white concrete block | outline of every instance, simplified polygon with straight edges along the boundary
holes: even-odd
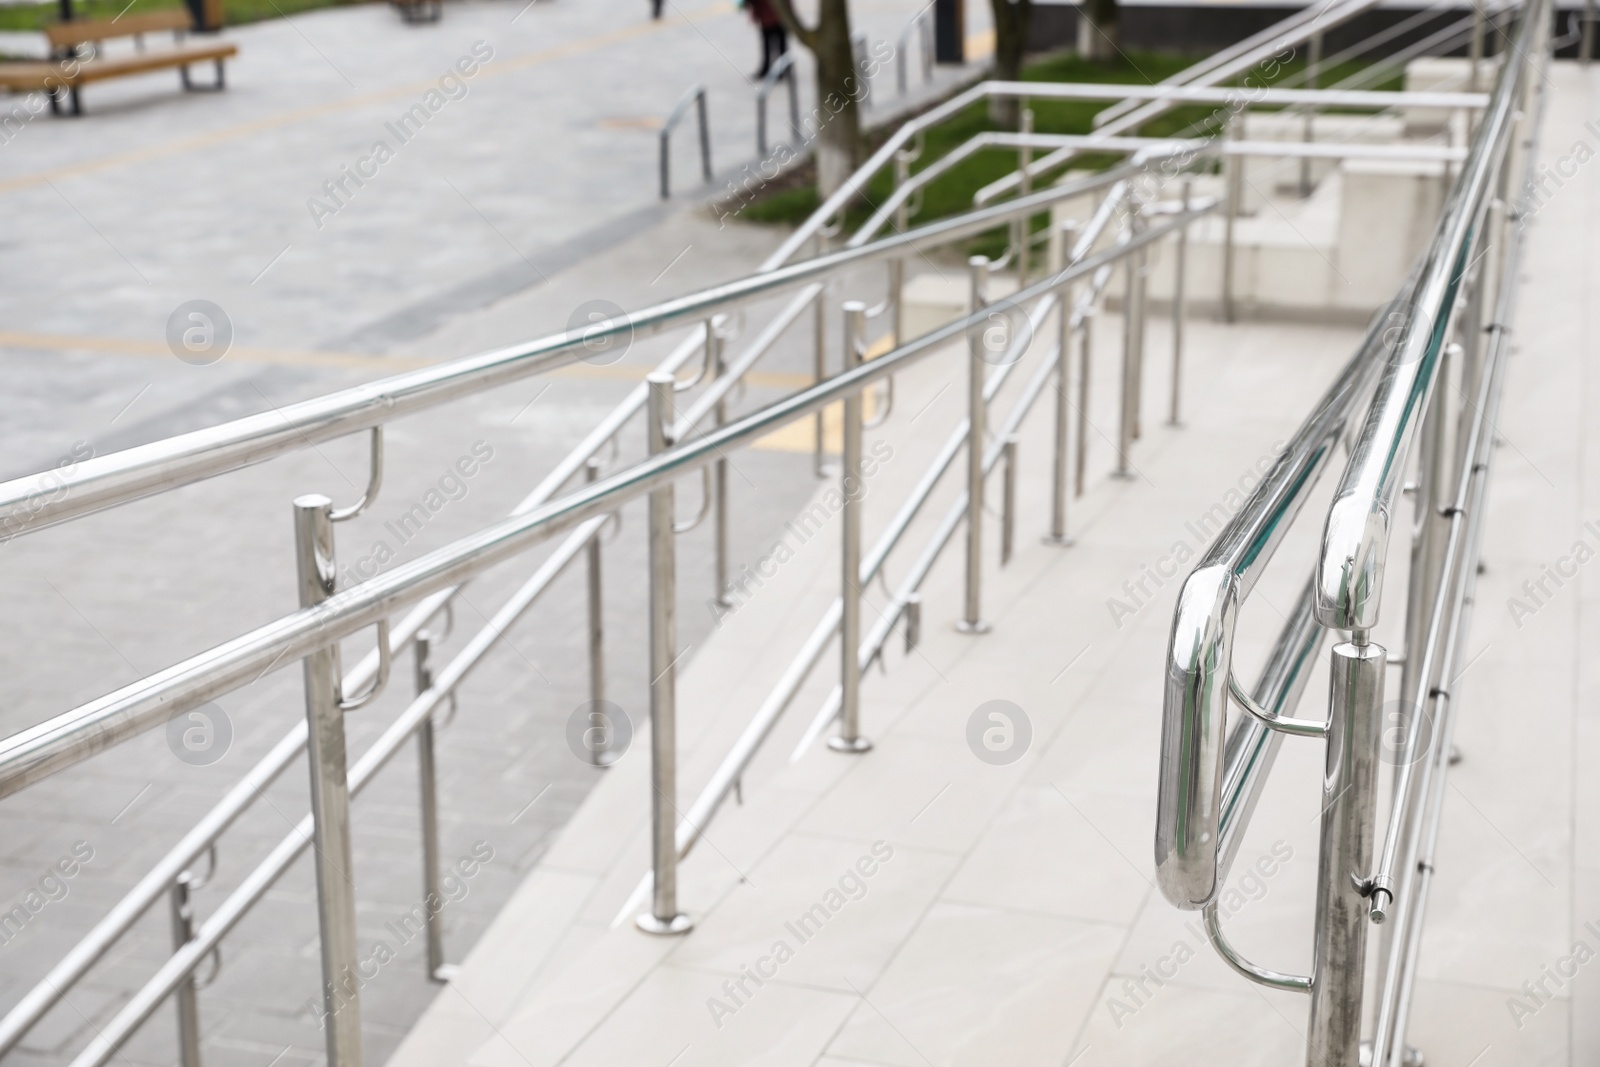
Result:
[[[1349,160],[1342,165],[1342,198],[1337,243],[1339,282],[1337,303],[1345,307],[1374,307],[1393,296],[1436,227],[1443,200],[1445,169],[1442,163],[1409,161]]]
[[[1405,91],[1463,92],[1472,90],[1472,63],[1468,57],[1419,57],[1408,62],[1405,69],[1403,87]],[[1451,114],[1446,108],[1403,108],[1405,126],[1412,131],[1433,131],[1445,127]],[[1497,56],[1480,59],[1478,91],[1490,91],[1499,72],[1500,60]]]
[[[1321,114],[1311,117],[1309,140],[1318,143],[1345,144],[1397,144],[1404,136],[1404,122],[1399,116],[1380,115]],[[1245,160],[1245,178],[1241,207],[1242,214],[1256,216],[1265,205],[1265,197],[1273,193],[1298,191],[1303,161],[1294,158],[1250,157]],[[1244,133],[1246,141],[1299,142],[1307,140],[1307,116],[1286,112],[1264,112],[1246,114]],[[1305,162],[1312,186],[1316,187],[1339,166],[1337,159],[1313,159]]]

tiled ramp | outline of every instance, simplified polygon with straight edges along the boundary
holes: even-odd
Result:
[[[1164,425],[1166,333],[1153,330],[1138,478],[1108,478],[1117,323],[1107,315],[1099,327],[1090,489],[1074,511],[1074,548],[1041,544],[1048,499],[1047,406],[1023,431],[1017,555],[986,581],[987,636],[959,635],[959,545],[927,586],[924,642],[867,679],[865,729],[876,747],[859,757],[815,747],[791,765],[788,755],[835,676],[830,656],[746,777],[743,804],[722,811],[682,870],[682,902],[698,923],[687,937],[655,939],[614,920],[646,868],[647,763],[643,739],[606,777],[391,1063],[393,1067],[466,1062],[478,1067],[578,1065],[976,1065],[1295,1064],[1303,1061],[1304,998],[1251,987],[1215,959],[1193,915],[1173,910],[1153,887],[1151,854],[1163,653],[1174,593],[1190,561],[1357,344],[1357,331],[1306,326],[1196,323],[1191,329],[1183,428]],[[1600,962],[1572,963],[1600,951],[1600,808],[1593,757],[1599,735],[1596,570],[1573,562],[1575,540],[1600,549],[1600,509],[1591,358],[1600,300],[1595,169],[1582,165],[1534,219],[1517,354],[1510,374],[1457,740],[1465,760],[1453,768],[1410,1036],[1435,1065],[1592,1064],[1600,1054]],[[837,522],[806,540],[694,656],[679,680],[684,803],[708,776],[833,594]],[[1224,898],[1230,938],[1249,957],[1278,970],[1309,970],[1321,746],[1286,741]],[[961,409],[959,353],[951,352],[904,376],[895,417],[880,431],[893,450],[867,494],[868,535],[885,521]],[[1243,673],[1252,676],[1310,564],[1320,523],[1310,509],[1241,619]],[[1557,64],[1542,149],[1553,162],[1595,142],[1595,74]],[[995,699],[1023,709],[1032,731],[1024,756],[1005,766],[981,760],[967,738],[973,713]],[[1548,566],[1570,572],[1530,616],[1510,606]],[[1302,708],[1317,715],[1325,692],[1319,675]],[[1395,617],[1376,636],[1395,647]]]

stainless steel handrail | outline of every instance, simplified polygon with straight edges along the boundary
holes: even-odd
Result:
[[[1179,596],[1168,653],[1155,849],[1160,887],[1172,904],[1206,911],[1208,936],[1229,965],[1256,983],[1311,993],[1308,1063],[1354,1062],[1361,1035],[1366,925],[1396,919],[1377,972],[1381,983],[1370,1062],[1392,1067],[1408,1062],[1404,1034],[1442,800],[1442,782],[1456,703],[1446,676],[1464,637],[1481,528],[1493,422],[1500,399],[1521,239],[1499,248],[1498,199],[1514,186],[1512,148],[1533,91],[1550,36],[1545,0],[1524,4],[1514,40],[1428,248],[1398,296],[1371,324],[1362,345],[1265,479],[1187,577]],[[1349,631],[1349,640],[1333,648],[1328,723],[1300,721],[1293,731],[1326,738],[1314,973],[1304,978],[1267,970],[1238,957],[1215,922],[1215,901],[1281,739],[1280,719],[1293,712],[1326,629]],[[1377,616],[1390,523],[1410,448],[1426,422],[1437,436],[1418,474],[1419,525],[1415,534],[1402,703],[1412,709],[1395,763],[1394,794],[1380,861],[1373,865],[1379,719],[1387,651],[1370,639]],[[1232,674],[1233,635],[1240,608],[1349,427],[1356,427],[1343,476],[1326,514],[1317,563],[1253,696],[1245,698]],[[1463,397],[1457,471],[1439,466],[1449,412],[1439,381],[1450,333],[1462,335],[1472,393]],[[1490,267],[1477,264],[1492,251],[1500,264],[1487,354],[1473,364]],[[1437,705],[1436,749],[1420,753],[1424,706]],[[1229,696],[1248,713],[1228,727]],[[1354,417],[1370,387],[1371,398],[1358,423]]]
[[[1472,148],[1426,256],[1414,299],[1407,303],[1372,407],[1356,439],[1352,456],[1327,517],[1317,577],[1317,615],[1324,626],[1364,631],[1376,624],[1392,512],[1411,443],[1432,392],[1446,334],[1473,243],[1493,192],[1491,185],[1509,145],[1527,69],[1526,63],[1503,63],[1494,101],[1482,117]],[[1513,48],[1525,48],[1536,29],[1527,19]]]
[[[1408,844],[1391,867],[1380,866],[1376,878],[1394,878],[1385,894],[1404,905],[1397,908],[1373,1041],[1388,1063],[1400,1064],[1411,983],[1420,946],[1422,917],[1443,804],[1442,795],[1456,711],[1456,667],[1466,633],[1478,563],[1477,544],[1482,535],[1484,504],[1515,314],[1518,274],[1524,242],[1521,229],[1514,230],[1506,255],[1506,267],[1492,322],[1492,334],[1479,389],[1469,408],[1474,415],[1455,479],[1457,492],[1448,510],[1448,536],[1440,581],[1430,608],[1428,633],[1421,651],[1423,665],[1418,675],[1436,699],[1428,701],[1441,709],[1433,716],[1432,751],[1416,753],[1414,729],[1403,755],[1423,764],[1424,774],[1415,787],[1398,786],[1395,810],[1408,823],[1403,838]],[[1374,891],[1373,909],[1390,907]],[[1396,838],[1393,823],[1386,843]]]
[[[1188,85],[1207,77],[1227,77],[1226,73],[1217,73],[1220,69],[1248,56],[1247,67],[1286,46],[1305,39],[1310,33],[1291,39],[1290,35],[1305,29],[1329,28],[1376,5],[1368,0],[1341,5],[1309,6],[1239,42],[1219,51],[1163,80],[1162,85]],[[1126,104],[1113,105],[1096,116],[1096,129],[1120,118],[1137,107],[1137,102],[1131,101]]]
[[[1229,57],[1224,61],[1210,66],[1191,80],[1208,85],[1215,85],[1247,71],[1258,63],[1270,58],[1283,48],[1310,39],[1374,6],[1376,0],[1353,0],[1340,4],[1336,0],[1320,8],[1309,20],[1305,16],[1312,11],[1307,8],[1262,31],[1248,41],[1223,52]],[[1073,149],[1062,149],[1030,162],[1018,173],[1005,176],[979,190],[974,203],[987,203],[1022,186],[1023,182],[1047,174],[1069,162],[1077,154]],[[1110,134],[1132,131],[1174,106],[1164,98],[1159,97],[1097,127],[1098,132]],[[1233,88],[1229,103],[1248,97],[1254,101],[1262,89],[1256,86]]]
[[[688,855],[723,802],[733,790],[839,629],[843,602],[835,599],[677,824],[675,839],[680,860]],[[856,584],[863,589],[878,577],[889,556],[900,543],[969,438],[969,421],[961,420],[862,562]],[[967,501],[964,493],[940,524],[938,531],[918,556],[904,582],[861,645],[857,661],[863,671],[877,658],[895,625],[899,623],[933,565],[966,514]],[[990,471],[1001,461],[1007,439],[1032,407],[1061,354],[1056,347],[1024,389],[1023,395],[985,454],[985,472]],[[1129,193],[1128,181],[1115,184],[1069,254],[1068,263],[1086,257],[1112,219],[1115,209]],[[842,688],[837,685],[791,757],[791,763],[837,718],[842,707]],[[1017,339],[984,384],[985,404],[997,395],[1024,354],[1025,339]],[[1081,296],[1072,313],[1068,333],[1081,327],[1110,275],[1109,262],[1097,268],[1088,291]],[[613,919],[613,927],[627,920],[650,889],[651,877],[648,871]],[[1031,340],[1058,298],[1048,293],[1028,312],[1034,328],[1028,335]],[[1213,208],[1205,205],[1179,221],[1180,226]]]
[[[178,951],[139,994],[100,1033],[95,1042],[75,1061],[81,1067],[106,1061],[130,1032],[144,1021],[161,1001],[186,979],[251,905],[304,849],[309,842],[304,823],[292,833],[196,933],[195,938]],[[577,516],[568,511],[570,521],[547,523],[546,534],[573,522],[584,522],[578,533],[542,567],[535,579],[518,594],[504,611],[523,611],[556,571],[597,531],[605,515]],[[351,790],[355,793],[431,710],[437,699],[423,707],[415,703],[385,735],[383,740],[351,770]],[[920,343],[909,346],[861,369],[865,372],[887,373],[894,361],[920,357],[939,343],[983,322],[977,314],[971,320],[953,324]],[[202,692],[214,693],[227,684],[213,674],[184,696],[169,692],[173,699],[162,701],[166,713],[176,713]],[[745,431],[739,437],[724,433],[703,439],[709,449],[721,451],[767,430],[752,428],[753,418],[744,420]],[[604,482],[594,487],[603,495],[608,492],[635,495],[649,487],[650,480],[612,478],[609,489]],[[472,664],[510,621],[499,618],[469,646]],[[380,602],[356,595],[367,589],[366,585],[331,598],[312,611],[333,609],[342,598],[347,601],[361,599],[370,607]],[[824,393],[811,399],[815,407],[851,386],[836,379],[810,391]],[[461,675],[454,663],[440,678],[431,692],[450,692]],[[658,482],[673,476],[673,463],[682,468],[680,458],[663,454],[654,477]],[[336,639],[334,630],[317,622],[301,634],[323,643]],[[474,546],[467,550],[477,556],[471,561],[474,570],[490,564],[481,553],[486,543],[484,537],[465,539]],[[254,636],[285,637],[285,626],[271,625],[259,629]],[[419,591],[398,572],[391,572],[391,581],[399,579],[397,589],[410,585],[412,596]],[[791,405],[783,416],[790,419],[802,417],[808,409]],[[1032,299],[1047,293],[1043,284],[1032,293],[1019,294],[1018,300]],[[111,743],[109,736],[79,737],[92,744]],[[302,739],[292,737],[279,744],[282,748],[297,749]],[[1150,231],[1144,243],[1165,236],[1165,231]],[[1075,276],[1070,270],[1051,282],[1056,285]],[[182,673],[183,666],[164,673],[169,680]],[[279,653],[266,661],[266,666],[290,656]],[[558,507],[542,509],[557,517],[565,509]],[[149,697],[149,688],[135,685],[128,690],[143,690],[142,696]],[[1080,266],[1080,270],[1094,269],[1102,264],[1091,262]],[[463,581],[469,574],[458,570],[453,577]],[[1184,220],[1174,220],[1166,229],[1181,225]],[[7,781],[7,789],[16,787],[16,778]],[[423,568],[431,574],[439,575],[438,568]],[[864,372],[860,377],[868,380],[876,375]],[[229,643],[237,652],[241,641]],[[195,660],[216,659],[208,654]],[[855,383],[857,389],[868,383],[864,381]],[[257,651],[264,657],[266,649]]]
[[[1240,90],[1185,86],[1123,86],[1077,85],[1058,83],[984,81],[902,126],[763,262],[762,270],[776,269],[791,260],[846,206],[859,197],[873,177],[892,162],[897,154],[925,131],[957,115],[971,105],[994,97],[1099,100],[1118,100],[1127,95],[1170,106],[1185,103],[1228,103],[1237,98]],[[1251,99],[1266,104],[1302,104],[1320,101],[1319,90],[1250,89]],[[1401,104],[1410,94],[1352,90],[1338,106],[1383,108]],[[1481,94],[1443,93],[1436,107],[1473,107],[1483,105]],[[1041,173],[1051,168],[1040,166],[1054,155],[1035,160],[1029,170]],[[1100,130],[1103,136],[1111,136],[1129,127]],[[983,203],[995,197],[981,193]]]
[[[411,601],[462,582],[571,526],[602,514],[766,434],[921,359],[988,321],[982,309],[704,436],[673,447],[609,477],[577,489],[562,500],[501,521],[456,542],[332,596],[319,605],[297,611],[54,718],[0,740],[0,797],[85,759],[256,676],[281,661],[291,661],[374,624]],[[1135,248],[1160,240],[1189,220],[1176,216],[1111,252],[1098,253],[1011,298],[1019,303],[1044,295],[1053,288],[1094,271]]]
[[[671,135],[691,104],[695,107],[698,121],[699,143],[702,172],[705,183],[710,184],[713,180],[706,88],[702,83],[690,87],[675,105],[664,121],[659,133],[659,193],[662,200],[670,199],[670,153]]]
[[[99,923],[0,1024],[0,1053],[13,1045],[91,967],[170,882],[168,867],[181,870],[203,852],[255,797],[255,790],[232,790],[124,901]],[[761,334],[742,356],[723,371],[678,426],[681,434],[711,413],[746,372],[821,291],[821,286],[812,282]],[[521,514],[551,498],[644,405],[645,387],[640,385],[565,458],[512,513]],[[446,608],[459,586],[452,586],[429,596],[396,628],[391,644],[396,653],[407,646],[433,615]],[[303,724],[296,726],[248,776],[251,781],[272,781],[305,746],[306,732]],[[673,373],[704,346],[704,330],[696,330],[659,366],[662,372]],[[344,691],[356,691],[369,685],[380,657],[373,653],[345,678]]]
[[[1105,187],[1134,171],[1114,171],[1041,191],[1033,196],[931,224],[860,246],[744,277],[618,317],[529,342],[390,377],[256,415],[87,460],[68,471],[51,471],[0,482],[0,536],[17,536],[209,478],[443,404],[579,362],[593,346],[681,327],[842,269],[937,246],[991,229],[1023,211],[1039,211],[1055,201]]]
[[[112,1060],[122,1045],[203,961],[299,856],[312,846],[312,815],[307,814],[196,930],[194,938],[173,953],[142,988],[104,1025],[72,1063],[70,1067],[98,1067]],[[598,535],[607,518],[601,515],[583,522],[512,596],[437,677],[431,687],[416,697],[362,756],[351,764],[348,772],[350,795],[357,795],[439,707],[447,701],[486,654],[593,537]]]
[[[771,67],[758,86],[756,97],[757,129],[756,137],[758,156],[764,160],[768,155],[768,98],[780,79],[787,81],[792,141],[788,142],[791,147],[798,147],[806,141],[799,115],[798,79],[795,68],[795,52],[788,50]]]
[[[1197,910],[1214,899],[1227,872],[1221,856],[1223,812],[1230,805],[1224,789],[1227,684],[1232,668],[1233,634],[1239,611],[1334,456],[1341,434],[1378,371],[1384,352],[1385,313],[1376,315],[1357,354],[1349,361],[1261,481],[1185,579],[1179,593],[1167,655],[1155,854],[1158,884],[1171,904]],[[1254,802],[1251,796],[1242,805],[1247,812]]]

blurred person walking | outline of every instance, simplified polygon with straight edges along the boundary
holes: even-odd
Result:
[[[788,40],[786,28],[772,0],[745,0],[745,6],[760,29],[762,44],[762,57],[761,68],[755,76],[759,79],[765,79],[775,63],[788,51]]]

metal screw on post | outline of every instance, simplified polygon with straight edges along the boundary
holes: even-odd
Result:
[[[178,1038],[180,1067],[201,1067],[199,1020],[197,989],[192,972],[180,984],[174,994],[177,1012]],[[169,897],[173,951],[182,950],[194,937],[194,915],[192,899],[193,879],[189,871],[183,871],[172,884]]]
[[[1337,644],[1332,650],[1329,730],[1327,734],[1308,1044],[1308,1067],[1347,1067],[1358,1062],[1362,1016],[1362,995],[1367,929],[1369,923],[1366,874],[1371,868],[1381,708],[1386,654],[1381,646],[1369,643],[1366,631],[1356,631],[1351,642]]]
[[[435,717],[430,713],[419,726],[416,734],[418,762],[423,861],[423,898],[425,902],[444,901],[440,883],[440,852],[439,848]],[[458,974],[458,968],[445,962],[443,945],[442,912],[430,904],[426,904],[426,974],[431,981],[442,983],[450,981]],[[433,687],[431,655],[434,638],[428,630],[421,630],[415,636],[414,659],[414,691],[419,695]]]
[[[861,558],[861,509],[865,486],[862,480],[863,392],[858,390],[844,397],[843,406],[841,473],[842,517],[840,650],[841,686],[840,733],[828,739],[828,746],[836,751],[859,754],[871,750],[871,742],[860,734]],[[851,300],[843,304],[843,372],[847,372],[861,365],[864,346],[865,303]]]
[[[969,419],[967,445],[967,520],[965,602],[963,618],[955,624],[960,633],[985,634],[992,628],[981,616],[982,522],[985,483],[983,457],[986,435],[985,372],[984,330],[972,330],[969,337]],[[982,255],[969,258],[971,308],[975,313],[987,305],[986,297],[990,260]]]
[[[314,821],[315,866],[320,933],[326,1050],[329,1067],[360,1067],[362,1062],[354,894],[346,741],[340,687],[341,670],[338,643],[334,641],[309,653],[303,661],[307,722],[311,804]],[[331,500],[314,493],[296,499],[293,505],[299,600],[300,607],[312,607],[325,601],[335,591],[336,573]]]
[[[1067,532],[1067,494],[1069,421],[1071,405],[1069,400],[1073,303],[1073,288],[1069,282],[1058,291],[1058,322],[1059,326],[1058,359],[1056,369],[1052,460],[1051,521],[1050,533],[1043,539],[1045,543],[1065,547],[1073,543]],[[1072,261],[1077,227],[1076,221],[1066,220],[1057,228],[1062,252],[1059,266],[1064,269]]]
[[[602,547],[598,528],[586,546],[587,619],[588,627],[590,700],[597,709],[605,695],[604,627],[602,573]],[[602,465],[598,459],[591,458],[585,465],[585,481],[591,485],[599,479]],[[599,762],[600,752],[591,750],[590,755],[596,766],[608,766]]]
[[[675,617],[675,525],[673,484],[669,481],[650,491],[648,499],[650,717],[651,727],[651,825],[653,886],[650,911],[636,916],[636,925],[645,932],[655,934],[680,934],[692,929],[693,919],[679,911],[677,901],[675,671],[676,650]],[[669,424],[676,381],[671,373],[657,371],[647,376],[647,438],[649,454],[656,455],[669,447]]]
[[[1180,415],[1182,360],[1186,311],[1186,297],[1185,290],[1188,235],[1189,227],[1187,223],[1178,230],[1176,239],[1171,317],[1172,341],[1171,386],[1168,426],[1182,426]],[[1181,210],[1186,214],[1191,210],[1192,180],[1185,178],[1182,185]]]

